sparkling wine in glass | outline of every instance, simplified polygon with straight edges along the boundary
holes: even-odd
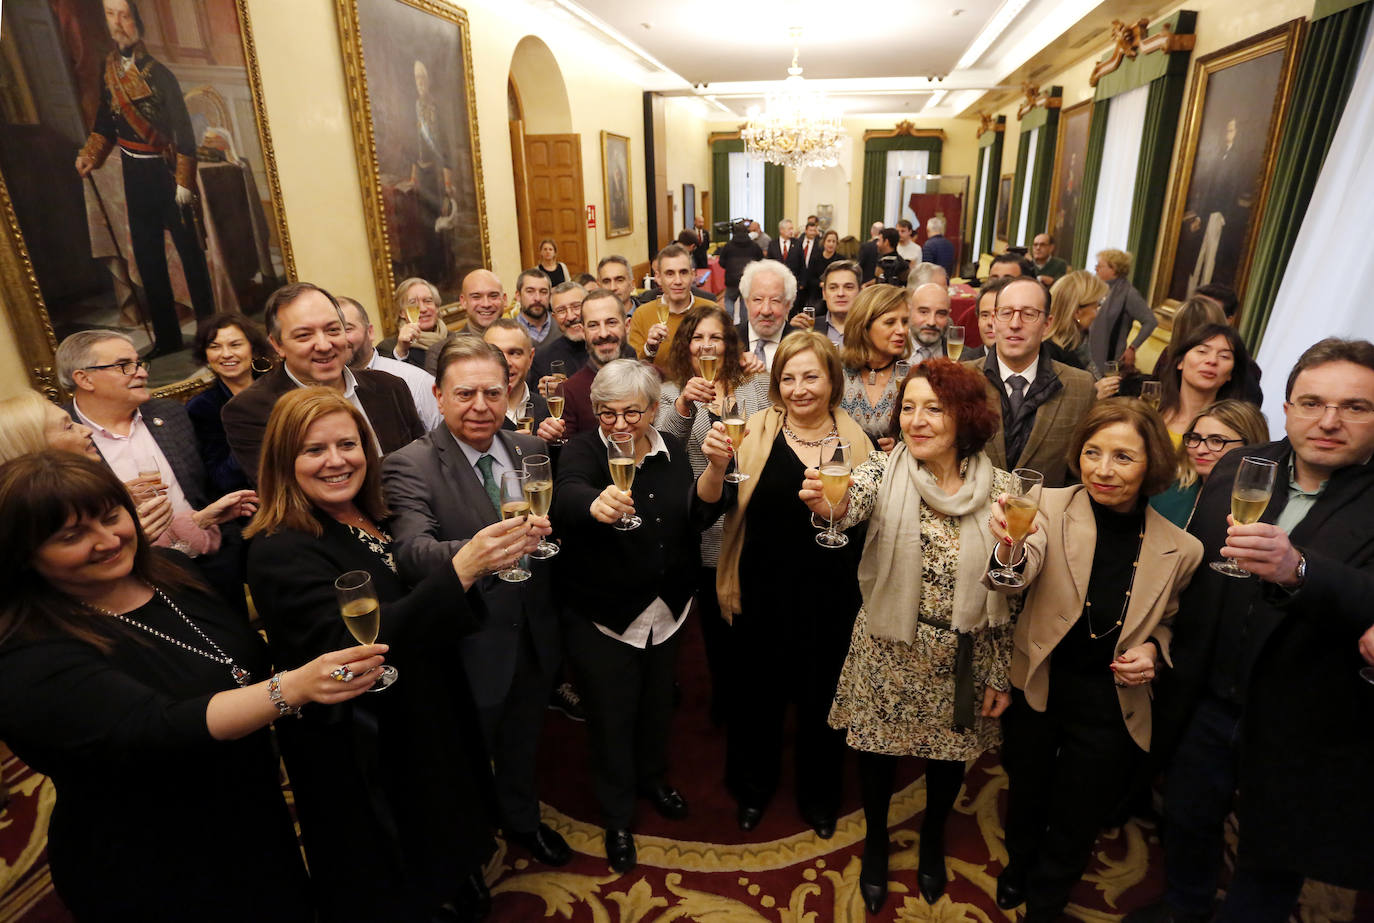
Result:
[[[732,470],[724,476],[724,480],[731,483],[740,483],[749,479],[750,475],[739,471],[739,449],[745,437],[747,418],[735,395],[725,397],[721,418],[734,450],[734,456],[732,462]]]
[[[501,477],[501,508],[502,518],[506,520],[528,516],[531,512],[531,503],[527,496],[525,486],[529,478],[528,472],[522,471],[504,471]],[[531,574],[527,567],[525,557],[521,556],[508,568],[497,572],[497,576],[504,581],[514,583],[522,582],[529,579]]]
[[[1104,365],[1104,377],[1119,377],[1121,374],[1121,364],[1119,360],[1107,360]]]
[[[137,471],[137,478],[136,483],[140,486],[135,490],[130,491],[135,494],[135,500],[141,500],[166,493],[166,488],[162,481],[160,466],[156,456],[151,454],[135,456],[135,463]]]
[[[1151,406],[1155,411],[1159,410],[1162,399],[1162,383],[1158,381],[1146,380],[1141,383],[1140,395],[1141,399]]]
[[[334,583],[336,597],[346,628],[359,644],[372,644],[376,642],[380,627],[380,606],[370,575],[367,571],[357,570],[342,574]],[[377,692],[387,688],[397,680],[399,673],[395,667],[384,665],[379,670],[380,676],[368,691]]]
[[[420,304],[418,301],[412,300],[406,302],[404,306],[404,319],[411,324],[419,324]]]
[[[894,381],[899,383],[905,380],[910,372],[911,365],[908,360],[902,359],[896,361],[894,365]]]
[[[1277,462],[1267,459],[1247,456],[1241,460],[1232,488],[1231,515],[1236,525],[1248,525],[1259,521],[1270,501],[1278,467]],[[1210,566],[1219,573],[1238,578],[1247,578],[1252,575],[1233,559],[1210,562]]]
[[[523,468],[528,477],[524,484],[525,495],[529,502],[529,512],[536,516],[548,516],[551,506],[553,487],[553,480],[550,457],[546,455],[539,454],[526,457],[523,464]],[[537,559],[547,559],[559,554],[559,545],[542,539],[535,551],[528,556]]]
[[[1013,478],[1004,507],[1007,523],[1007,530],[1014,543],[1011,551],[1010,560],[1014,562],[1021,558],[1023,551],[1023,541],[1031,528],[1038,510],[1043,483],[1043,475],[1031,469],[1019,468],[1012,472]],[[989,571],[989,577],[1000,586],[1018,588],[1025,585],[1025,579],[1012,566],[1002,566]]]
[[[527,401],[519,406],[517,413],[516,428],[517,432],[533,434],[533,418],[532,414],[533,404]]]
[[[636,474],[634,433],[613,433],[608,436],[607,453],[613,483],[620,491],[630,492]],[[628,514],[612,525],[620,531],[628,531],[639,528],[642,524],[640,517],[634,514]]]
[[[700,347],[698,362],[700,367],[701,377],[708,381],[715,382],[719,369],[720,357],[718,356],[714,345],[704,345]]]
[[[829,520],[827,529],[816,536],[817,543],[827,548],[838,548],[848,545],[849,537],[835,528],[835,506],[843,500],[847,493],[851,475],[851,447],[849,441],[836,436],[830,436],[824,440],[821,449],[819,468],[823,494],[829,508]]]
[[[946,330],[946,351],[949,359],[958,361],[963,351],[965,340],[965,327],[951,325]]]

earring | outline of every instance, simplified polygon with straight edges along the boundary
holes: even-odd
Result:
[[[263,374],[272,370],[273,364],[270,360],[263,357],[254,357],[250,365],[252,371],[259,374]]]

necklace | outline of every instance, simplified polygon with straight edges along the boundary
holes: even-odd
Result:
[[[832,417],[830,431],[824,436],[817,440],[807,440],[800,437],[788,427],[788,418],[785,413],[782,426],[783,431],[786,436],[802,446],[811,447],[819,447],[824,444],[827,439],[838,435],[837,425]]]
[[[876,385],[877,381],[877,373],[886,370],[894,365],[897,360],[895,358],[887,364],[877,368],[868,365],[869,372],[868,381],[868,385]]]
[[[230,674],[236,684],[241,687],[247,685],[251,678],[250,674],[236,663],[190,619],[185,615],[175,603],[158,588],[151,587],[156,596],[202,638],[216,653],[212,654],[176,639],[160,631],[124,615],[86,602],[81,602],[80,605],[97,613],[118,619],[183,649],[199,655],[214,662],[228,666]]]
[[[1090,598],[1086,598],[1085,611],[1090,639],[1096,640],[1110,634],[1118,629],[1123,625],[1130,599],[1136,573],[1143,548],[1144,530],[1143,522],[1139,536],[1136,556],[1132,564],[1131,579],[1125,594],[1120,614],[1113,624],[1099,633],[1094,631],[1092,619],[1092,603]],[[1090,596],[1091,585],[1090,584],[1086,595]]]

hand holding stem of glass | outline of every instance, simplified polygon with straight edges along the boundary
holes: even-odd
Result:
[[[965,341],[965,327],[952,325],[946,329],[946,352],[949,359],[958,361],[962,353]]]
[[[629,493],[635,479],[636,467],[634,433],[613,433],[608,436],[607,451],[612,480],[617,489]],[[629,531],[637,528],[643,523],[638,515],[626,514],[612,526],[621,531]]]
[[[529,502],[529,512],[533,515],[542,517],[548,516],[551,506],[553,487],[553,479],[550,456],[540,454],[526,457],[523,464],[523,468],[528,477],[524,484],[525,495]],[[558,555],[560,548],[556,544],[543,539],[529,557],[543,560]]]
[[[1012,471],[1013,477],[1003,509],[1006,519],[1008,535],[1014,540],[1008,561],[1017,562],[1023,555],[1023,540],[1032,528],[1039,505],[1044,475],[1031,469],[1019,468]],[[1026,580],[1010,565],[996,568],[989,572],[990,579],[1002,587],[1023,587]]]
[[[1277,462],[1267,459],[1247,456],[1241,460],[1232,488],[1231,515],[1236,525],[1250,525],[1259,521],[1271,498],[1278,467]],[[1209,565],[1219,573],[1238,578],[1247,578],[1252,575],[1233,558],[1222,561],[1213,561]]]
[[[380,627],[380,606],[371,577],[367,571],[358,570],[345,573],[335,580],[335,593],[346,628],[359,644],[372,644],[376,642]],[[378,692],[390,686],[398,677],[398,671],[390,665],[384,665],[379,669],[380,676],[368,691]]]
[[[134,498],[140,500],[166,493],[166,488],[162,481],[160,467],[156,456],[150,454],[137,456],[135,460],[137,471],[137,481],[142,487],[136,492],[141,495]]]
[[[829,436],[823,443],[818,467],[822,483],[822,492],[829,508],[829,521],[827,529],[816,536],[816,542],[824,547],[835,548],[843,547],[849,540],[847,536],[835,528],[835,506],[844,499],[849,487],[851,472],[851,447],[849,442],[837,436]]]

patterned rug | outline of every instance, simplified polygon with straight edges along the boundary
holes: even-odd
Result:
[[[674,718],[670,778],[691,804],[688,819],[665,821],[642,802],[636,828],[639,866],[623,877],[606,867],[601,829],[589,778],[585,726],[550,711],[540,758],[546,821],[564,835],[576,853],[572,862],[562,869],[545,869],[519,848],[500,845],[486,872],[495,899],[490,920],[511,923],[549,919],[594,923],[632,923],[685,920],[715,923],[860,923],[865,920],[993,923],[1016,918],[995,907],[995,879],[1005,861],[1000,818],[1005,808],[1006,777],[993,751],[972,765],[947,831],[949,886],[936,905],[927,905],[915,887],[918,833],[926,799],[921,760],[903,760],[889,817],[891,845],[889,898],[881,916],[867,919],[857,887],[864,831],[853,759],[846,768],[844,812],[831,840],[819,840],[797,815],[787,765],[781,789],[756,830],[744,834],[734,823],[735,804],[723,788],[724,735],[706,720],[707,683],[698,632],[690,627],[679,670],[683,696]],[[53,785],[4,751],[3,776],[12,797],[0,820],[0,922],[65,923],[71,919],[53,892],[45,855],[46,824],[54,800]],[[1156,832],[1148,822],[1134,820],[1100,837],[1090,869],[1073,893],[1069,916],[1090,923],[1106,923],[1152,901],[1162,888],[1162,858]],[[1374,896],[1308,883],[1298,923],[1374,923]]]

